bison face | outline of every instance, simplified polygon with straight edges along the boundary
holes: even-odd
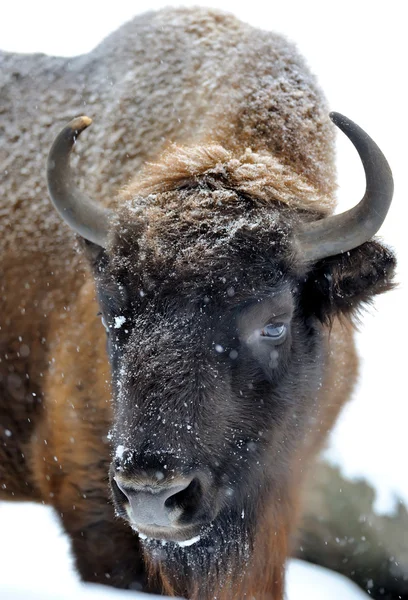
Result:
[[[231,528],[243,531],[271,491],[287,489],[288,464],[297,449],[314,414],[324,366],[325,331],[320,320],[302,311],[303,274],[292,263],[290,224],[284,213],[253,208],[250,221],[242,220],[244,200],[235,199],[237,205],[232,213],[215,216],[213,210],[186,226],[186,211],[182,221],[171,222],[168,209],[157,219],[136,230],[129,223],[129,214],[119,226],[111,251],[103,252],[95,264],[98,293],[108,337],[108,352],[111,360],[115,411],[113,432],[114,454],[111,471],[111,485],[116,509],[143,537],[180,542],[227,535]],[[197,227],[218,232],[204,237],[197,235]],[[211,206],[217,206],[216,196]]]
[[[104,253],[96,268],[100,302],[108,337],[108,348],[112,369],[115,410],[115,424],[112,432],[115,451],[111,472],[111,485],[117,510],[143,536],[181,542],[206,536],[223,521],[241,525],[243,513],[249,515],[270,487],[279,485],[306,413],[312,413],[321,374],[321,325],[307,322],[297,312],[297,281],[283,266],[284,244],[280,239],[280,250],[266,255],[261,241],[246,240],[246,226],[236,231],[221,251],[215,253],[209,241],[197,248],[195,229],[186,231],[176,242],[167,227],[167,237],[152,240],[145,237],[153,225],[137,235],[138,244],[118,239],[113,254]]]
[[[186,222],[170,222],[168,214],[141,227],[129,224],[129,214],[118,226],[117,236],[110,251],[102,251],[94,266],[112,370],[115,416],[112,433],[114,452],[111,470],[111,485],[116,509],[143,537],[181,543],[227,538],[233,530],[246,538],[253,517],[272,497],[283,503],[294,471],[287,467],[300,455],[316,414],[327,361],[328,323],[337,312],[346,312],[386,286],[393,263],[391,255],[376,243],[369,243],[339,258],[322,261],[312,267],[300,267],[291,245],[291,216],[281,209],[267,213],[259,208],[252,210],[250,222],[218,216],[218,243],[213,234],[202,239],[197,233],[197,225],[186,227]],[[198,225],[217,228],[203,218]],[[220,222],[225,219],[224,238]]]
[[[139,532],[149,537],[174,540],[191,539],[211,527],[217,515],[249,512],[249,507],[267,486],[274,484],[268,474],[271,470],[277,476],[284,468],[294,443],[291,432],[298,435],[304,412],[311,409],[321,376],[320,333],[294,317],[294,301],[288,285],[281,284],[278,289],[229,303],[222,302],[223,292],[203,293],[193,301],[177,294],[171,299],[145,295],[134,314],[106,315],[115,394],[116,418],[114,430],[115,454],[111,481],[117,508]],[[231,284],[225,291],[226,296],[235,294]]]

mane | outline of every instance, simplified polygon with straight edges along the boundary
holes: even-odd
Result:
[[[324,216],[333,212],[335,205],[334,196],[322,193],[303,176],[297,173],[274,156],[266,153],[257,153],[248,148],[238,158],[229,150],[218,144],[210,144],[194,146],[186,146],[171,144],[162,155],[159,162],[145,164],[141,171],[129,185],[123,189],[124,200],[130,200],[137,196],[143,196],[182,189],[210,187],[214,189],[230,189],[240,193],[249,195],[260,203],[280,202],[292,208],[316,212]]]

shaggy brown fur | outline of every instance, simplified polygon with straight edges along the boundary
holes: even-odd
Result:
[[[352,390],[357,369],[350,312],[390,286],[394,262],[392,255],[375,243],[305,269],[290,242],[296,223],[328,214],[334,207],[333,131],[321,92],[293,46],[279,36],[251,28],[228,15],[205,9],[169,9],[137,17],[87,55],[70,59],[0,53],[0,88],[2,94],[0,164],[1,181],[0,220],[0,498],[43,501],[56,508],[70,537],[79,572],[84,579],[126,588],[150,575],[149,588],[198,600],[283,599],[285,563],[297,518],[299,490],[307,468]],[[101,296],[116,299],[118,282],[125,278],[132,293],[148,295],[159,289],[165,306],[174,291],[179,303],[197,300],[197,282],[225,294],[233,272],[239,282],[234,303],[253,297],[254,283],[266,294],[285,277],[294,286],[295,317],[305,329],[304,338],[320,337],[321,347],[318,364],[324,374],[318,392],[308,394],[274,434],[268,457],[259,468],[270,485],[269,494],[254,494],[248,530],[238,531],[248,546],[222,546],[218,556],[189,564],[189,552],[180,552],[180,561],[156,561],[127,525],[115,517],[107,483],[111,448],[107,436],[115,418],[110,401],[110,375],[103,330],[99,321],[92,270]],[[50,207],[43,177],[46,153],[62,123],[86,111],[96,122],[86,135],[86,151],[73,157],[74,167],[90,197],[120,208],[108,251],[101,256],[98,248],[82,243],[91,266],[75,248],[74,237]],[[142,346],[150,362],[139,356],[142,365],[155,365],[156,342],[147,337]],[[185,325],[175,317],[169,336]],[[313,366],[305,366],[304,377],[307,381]],[[336,316],[347,315],[343,326]],[[158,326],[152,315],[151,330]]]
[[[147,163],[141,171],[140,175],[127,186],[123,195],[125,199],[132,199],[137,195],[146,195],[181,189],[199,187],[200,183],[217,186],[221,189],[230,188],[240,193],[250,195],[253,199],[267,204],[271,202],[281,202],[291,207],[314,211],[323,215],[333,210],[334,205],[333,196],[326,195],[308,182],[306,178],[296,172],[275,157],[265,153],[255,153],[249,148],[241,155],[234,157],[233,153],[218,145],[184,147],[173,144],[162,156],[159,163]]]

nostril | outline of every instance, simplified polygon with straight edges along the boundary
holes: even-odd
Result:
[[[202,495],[201,485],[198,478],[194,478],[184,489],[168,497],[165,502],[165,507],[169,510],[182,509],[184,516],[188,516],[195,511]]]

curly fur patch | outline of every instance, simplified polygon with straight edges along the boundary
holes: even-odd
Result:
[[[201,145],[190,147],[172,144],[162,156],[160,162],[146,164],[138,177],[124,189],[125,199],[130,199],[138,195],[146,195],[186,188],[204,187],[232,189],[239,193],[247,194],[261,203],[280,202],[294,208],[313,211],[324,215],[332,212],[335,204],[333,196],[322,193],[310,184],[305,177],[296,173],[288,166],[279,161],[277,157],[264,153],[257,153],[248,148],[238,157],[219,144]]]

